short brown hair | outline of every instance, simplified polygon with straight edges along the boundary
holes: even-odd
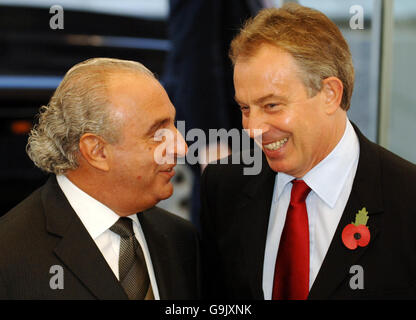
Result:
[[[322,89],[322,80],[329,77],[334,76],[342,81],[344,89],[341,104],[341,109],[349,110],[354,83],[354,71],[351,54],[347,43],[338,27],[324,14],[316,10],[293,3],[288,3],[280,8],[262,9],[257,16],[247,21],[236,37],[232,41],[229,55],[234,65],[238,58],[248,58],[253,56],[260,45],[265,43],[277,46],[291,54],[303,73],[302,80],[309,91],[309,95],[313,96]]]

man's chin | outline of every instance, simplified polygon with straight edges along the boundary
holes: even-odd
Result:
[[[161,191],[159,195],[159,201],[165,200],[171,197],[173,193],[174,189],[170,181]]]
[[[282,161],[278,161],[275,159],[271,159],[266,156],[267,161],[270,168],[275,172],[279,172],[286,173],[290,170],[286,164]]]

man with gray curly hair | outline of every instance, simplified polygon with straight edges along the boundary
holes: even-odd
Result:
[[[108,58],[95,58],[79,63],[69,70],[47,105],[40,108],[38,123],[31,131],[26,151],[37,167],[51,174],[47,183],[9,212],[0,221],[0,299],[195,299],[199,297],[199,248],[197,235],[190,223],[155,206],[158,202],[171,196],[173,189],[171,181],[176,163],[164,163],[156,158],[156,151],[162,148],[164,156],[170,155],[172,159],[185,156],[188,147],[174,125],[175,110],[163,88],[150,71],[140,63]],[[171,141],[156,138],[161,130],[169,131],[176,138]]]

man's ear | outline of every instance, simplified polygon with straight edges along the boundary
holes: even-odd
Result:
[[[343,90],[343,86],[342,82],[339,78],[335,77],[329,77],[323,80],[321,92],[323,93],[325,108],[325,112],[329,115],[333,114],[340,106],[342,100]]]
[[[105,171],[109,171],[108,145],[106,141],[99,136],[89,133],[85,133],[80,139],[79,146],[80,152],[84,159],[93,167],[100,170]]]

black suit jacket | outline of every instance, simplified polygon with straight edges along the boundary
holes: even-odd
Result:
[[[0,219],[0,299],[128,299],[114,274],[80,220],[70,205],[53,176],[39,189]],[[199,241],[196,233],[190,223],[159,208],[155,207],[138,215],[148,246],[161,299],[196,299],[200,297],[200,282]],[[50,273],[50,268],[55,265],[62,266],[64,274],[64,288],[52,290],[49,282],[55,273]]]
[[[416,165],[406,161],[366,139],[355,126],[359,140],[360,152],[358,167],[349,199],[317,277],[310,291],[308,299],[362,299],[416,298]],[[202,191],[202,212],[201,221],[205,271],[204,276],[208,295],[237,299],[264,299],[262,284],[264,254],[274,182],[276,173],[270,169],[264,157],[261,174],[254,176],[243,176],[243,165],[209,165],[203,174]],[[369,215],[368,225],[371,235],[370,243],[365,247],[359,247],[355,250],[349,250],[342,243],[341,234],[344,227],[355,220],[356,213],[365,206]],[[364,272],[364,289],[351,289],[349,282],[356,273],[349,273],[352,265],[361,265]]]

